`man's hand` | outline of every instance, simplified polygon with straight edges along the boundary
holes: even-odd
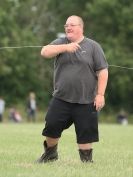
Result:
[[[73,53],[77,50],[82,48],[80,46],[78,43],[74,42],[67,44],[66,47],[66,51],[72,53]]]
[[[97,94],[94,101],[94,106],[95,106],[97,111],[99,111],[103,108],[105,104],[105,100],[104,95]]]

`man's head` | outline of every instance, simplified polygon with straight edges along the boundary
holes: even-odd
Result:
[[[66,24],[64,26],[67,38],[71,41],[73,42],[77,42],[79,40],[83,37],[83,33],[84,23],[81,17],[74,15],[71,16],[67,18],[69,19],[66,20]]]

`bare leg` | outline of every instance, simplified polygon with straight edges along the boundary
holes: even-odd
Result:
[[[57,143],[58,145],[59,138],[56,138],[46,137],[47,146],[50,147],[52,147],[56,145]]]
[[[85,144],[78,144],[79,149],[87,150],[92,149],[92,143],[89,143]]]

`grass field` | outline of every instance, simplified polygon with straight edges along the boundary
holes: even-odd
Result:
[[[0,177],[133,177],[133,125],[123,126],[112,124],[109,125],[105,124],[99,124],[100,142],[94,144],[94,164],[85,164],[80,162],[76,144],[75,141],[75,137],[74,128],[72,127],[65,131],[64,132],[60,141],[59,146],[59,160],[55,162],[46,164],[35,164],[34,162],[41,154],[43,150],[42,144],[43,138],[41,135],[41,131],[44,125],[40,123],[34,124],[30,123],[28,124],[24,123],[20,124],[2,123],[4,124],[0,124]]]

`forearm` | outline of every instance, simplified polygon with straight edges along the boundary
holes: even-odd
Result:
[[[78,43],[74,42],[67,44],[53,45],[47,45],[43,47],[41,51],[41,55],[46,58],[51,58],[56,56],[61,53],[67,52],[72,53],[79,49],[81,49],[80,45]]]
[[[66,52],[66,48],[67,48],[66,44],[61,44],[63,45],[47,45],[43,47],[41,51],[41,55],[46,58],[51,58],[56,56],[60,53],[62,53]]]
[[[104,96],[107,84],[108,78],[108,70],[106,69],[104,69],[98,72],[98,81],[97,94],[98,95]]]

